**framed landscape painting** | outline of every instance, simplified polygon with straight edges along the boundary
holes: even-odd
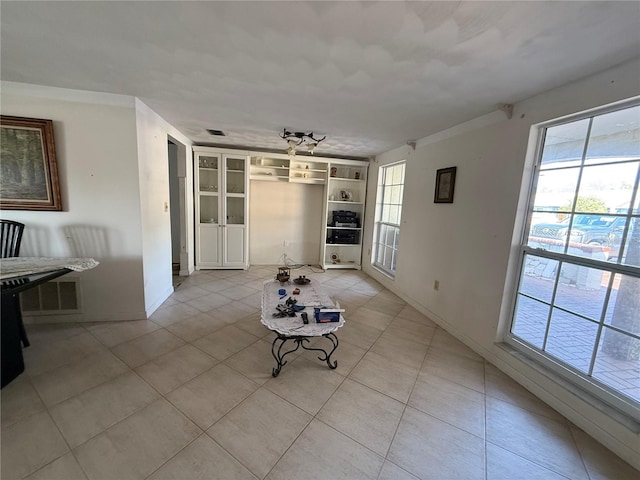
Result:
[[[54,141],[53,122],[49,120],[6,116],[0,116],[0,209],[29,210],[47,210],[58,211],[62,210],[60,190]]]

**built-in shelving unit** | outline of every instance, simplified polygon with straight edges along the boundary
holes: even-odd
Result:
[[[196,217],[198,221],[196,228],[196,268],[246,268],[248,264],[248,197],[251,181],[299,183],[323,186],[323,200],[322,217],[316,221],[322,222],[319,262],[324,269],[345,268],[361,269],[363,223],[365,208],[368,161],[363,161],[301,155],[290,157],[286,154],[246,151],[223,150],[211,147],[194,147]]]
[[[296,183],[319,184],[326,184],[327,178],[327,162],[304,158],[292,159],[285,155],[275,154],[266,154],[264,155],[252,155],[250,162],[250,179],[261,181],[279,181]]]
[[[327,174],[327,162],[312,161],[312,159],[296,159],[291,162],[290,173],[290,182],[317,184],[326,184]]]
[[[366,180],[368,168],[368,162],[342,160],[331,160],[328,165],[329,173],[327,181],[325,211],[324,210],[325,226],[323,230],[323,246],[321,254],[322,264],[324,269],[345,268],[361,269],[363,221],[365,209],[366,189]]]
[[[250,180],[271,181],[289,181],[290,162],[288,158],[284,158],[259,156],[250,156]]]

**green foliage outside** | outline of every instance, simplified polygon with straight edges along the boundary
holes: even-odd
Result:
[[[576,204],[575,213],[608,213],[608,209],[605,202],[601,199],[592,195],[587,197],[578,197]],[[571,211],[571,203],[561,207],[560,210],[563,211]]]

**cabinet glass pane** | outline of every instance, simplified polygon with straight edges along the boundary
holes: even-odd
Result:
[[[200,223],[213,223],[215,224],[219,223],[218,212],[218,197],[209,195],[199,195],[200,209]]]
[[[227,193],[245,193],[245,162],[244,158],[238,158],[226,157],[226,173]]]
[[[218,173],[217,169],[213,169],[201,167],[199,170],[199,190],[206,192],[217,192],[219,188],[218,181]]]
[[[244,207],[245,197],[226,197],[227,206],[226,210],[227,214],[227,224],[236,224],[241,225],[245,223],[244,214],[245,209]]]
[[[199,167],[203,168],[207,168],[218,169],[218,157],[210,156],[199,156]]]

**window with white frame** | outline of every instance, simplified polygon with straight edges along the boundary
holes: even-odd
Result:
[[[637,101],[626,105],[606,108],[540,127],[534,177],[530,195],[527,228],[521,247],[519,278],[508,342],[533,356],[554,371],[573,381],[608,403],[633,416],[640,412],[640,107]]]
[[[378,188],[377,187],[374,238],[373,265],[392,277],[395,276],[396,265],[398,254],[405,170],[405,161],[381,167],[379,171]]]

